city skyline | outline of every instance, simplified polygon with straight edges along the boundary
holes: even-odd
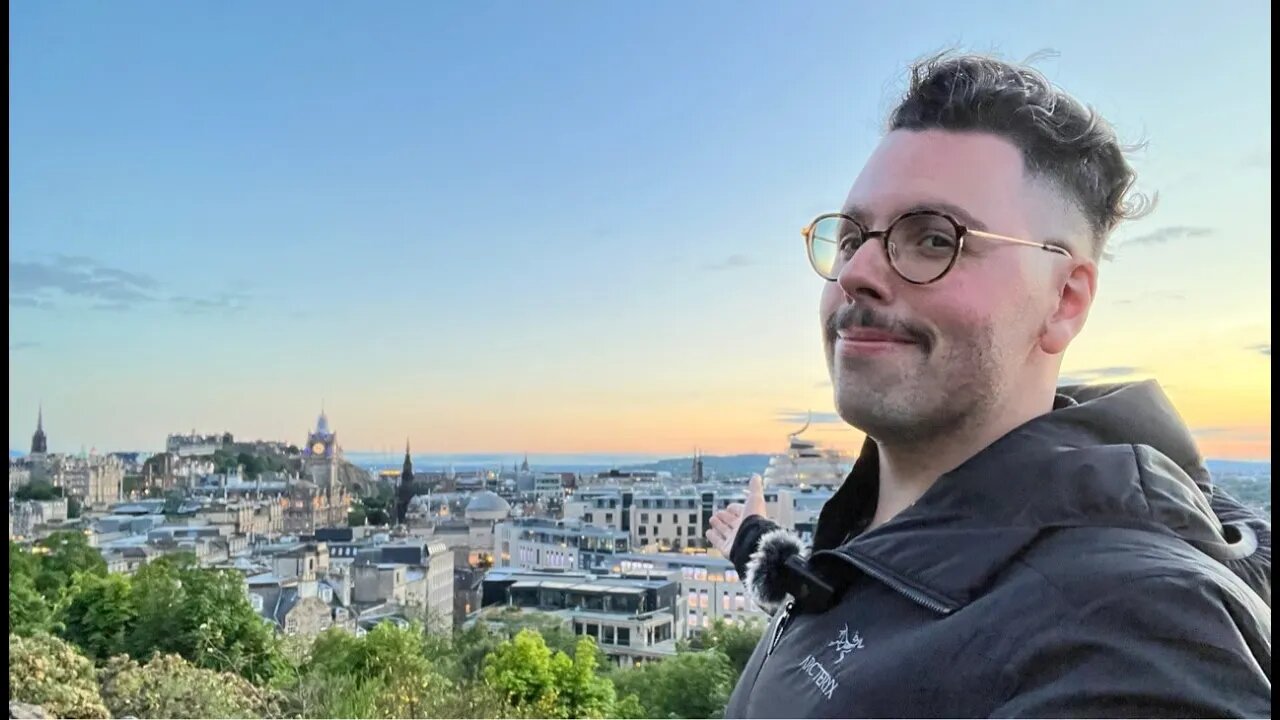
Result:
[[[814,440],[855,452],[862,437],[835,418],[821,350],[817,305],[821,282],[807,267],[798,231],[815,213],[836,209],[873,144],[909,61],[953,44],[1021,59],[1052,47],[1037,67],[1111,119],[1125,140],[1150,142],[1134,157],[1141,191],[1161,196],[1154,214],[1118,230],[1087,329],[1066,355],[1063,378],[1090,382],[1158,378],[1209,458],[1270,459],[1270,7],[1259,2],[1221,9],[1128,2],[1109,6],[1106,23],[1072,5],[920,2],[888,8],[825,2],[784,9],[765,3],[621,6],[387,3],[379,8],[335,7],[319,18],[300,4],[175,6],[141,1],[125,5],[19,4],[10,7],[10,448],[26,450],[41,405],[52,451],[160,449],[166,434],[191,430],[302,443],[323,402],[347,452],[401,448],[406,435],[426,453],[599,453],[653,457],[776,452],[811,410]]]

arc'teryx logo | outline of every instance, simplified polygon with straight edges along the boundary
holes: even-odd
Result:
[[[850,639],[848,624],[845,624],[844,628],[838,633],[837,639],[827,644],[828,647],[834,647],[837,653],[836,664],[841,663],[846,656],[853,651],[864,647],[863,640],[856,631]]]
[[[826,699],[831,700],[839,684],[835,677],[814,655],[810,654],[798,666],[801,671],[806,674],[813,684]],[[836,655],[835,664],[841,663],[849,653],[864,647],[863,639],[855,632],[851,637],[847,623],[838,634],[836,639],[825,646],[835,648]]]

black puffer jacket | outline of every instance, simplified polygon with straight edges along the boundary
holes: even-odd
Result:
[[[1017,429],[938,481],[917,503],[874,531],[858,531],[875,506],[878,474],[875,447],[869,443],[842,488],[823,508],[806,571],[837,590],[833,601],[779,612],[750,660],[726,710],[727,717],[1270,717],[1270,525],[1213,489],[1189,433],[1154,382],[1131,385],[1063,389],[1053,411]],[[753,517],[741,527],[732,555],[743,575],[767,575],[747,566],[761,536],[775,526]]]

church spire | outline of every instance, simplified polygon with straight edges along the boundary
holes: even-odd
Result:
[[[326,412],[324,400],[322,398],[321,411],[317,421],[316,429],[315,431],[317,435],[325,435],[330,433],[329,422]]]
[[[527,451],[524,455],[524,459],[521,468],[521,472],[529,472],[530,469],[528,460],[528,456]]]
[[[414,481],[415,477],[412,465],[409,441],[407,437],[406,443],[404,463],[396,496],[395,519],[398,524],[402,525],[406,522],[407,512],[415,493]]]
[[[43,413],[41,404],[38,411],[38,421],[37,428],[32,438],[31,449],[31,454],[42,454],[47,453],[47,438],[43,426]]]

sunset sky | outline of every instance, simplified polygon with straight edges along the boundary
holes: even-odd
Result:
[[[129,2],[24,1],[10,4],[9,447],[26,450],[42,402],[52,450],[159,450],[169,432],[194,429],[301,442],[323,403],[347,451],[401,448],[407,435],[422,452],[685,454],[777,451],[806,411],[814,411],[818,441],[854,449],[860,437],[833,417],[816,309],[822,282],[807,266],[798,229],[815,214],[835,209],[876,141],[910,59],[952,45],[1021,59],[1046,49],[1057,53],[1036,63],[1050,78],[1098,108],[1128,140],[1150,143],[1135,159],[1141,190],[1160,193],[1157,212],[1118,231],[1087,330],[1068,353],[1064,375],[1080,379],[1159,378],[1211,458],[1270,459],[1271,143],[1270,7],[1268,3],[1074,3],[668,2]]]

